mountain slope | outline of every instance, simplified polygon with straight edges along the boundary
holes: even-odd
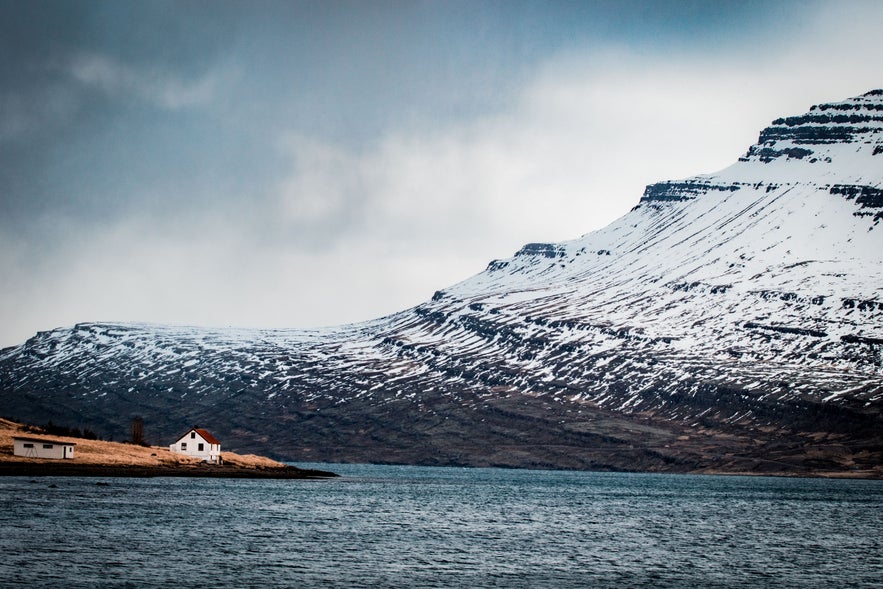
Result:
[[[775,120],[737,163],[719,173],[650,185],[634,210],[604,229],[561,244],[529,244],[509,259],[492,261],[486,271],[448,289],[413,309],[368,323],[325,330],[215,330],[134,325],[85,324],[38,334],[21,346],[0,351],[0,412],[20,419],[86,423],[119,436],[132,414],[142,415],[158,435],[168,435],[195,421],[209,425],[233,447],[293,459],[683,471],[700,470],[779,472],[875,471],[883,475],[883,102],[882,90],[841,102],[816,106],[805,115]]]

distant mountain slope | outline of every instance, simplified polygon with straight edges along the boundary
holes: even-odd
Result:
[[[804,115],[775,120],[738,162],[719,173],[650,185],[634,210],[602,230],[560,244],[528,244],[511,258],[491,262],[486,271],[441,292],[413,309],[372,322],[326,330],[206,330],[137,325],[88,324],[41,333],[21,346],[0,351],[0,413],[26,420],[83,423],[119,435],[135,413],[162,437],[198,420],[218,432],[227,446],[292,459],[682,471],[705,470],[802,473],[883,471],[883,107],[883,90],[841,102],[816,106]]]

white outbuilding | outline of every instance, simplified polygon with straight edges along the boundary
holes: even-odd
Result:
[[[214,436],[204,429],[193,427],[186,433],[178,438],[174,443],[170,445],[170,452],[177,453],[197,458],[210,463],[221,463],[221,443]]]
[[[17,456],[37,458],[62,459],[73,459],[75,443],[41,438],[19,437],[13,437],[14,455]]]

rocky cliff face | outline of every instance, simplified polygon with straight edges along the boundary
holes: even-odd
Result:
[[[320,331],[286,330],[257,331],[189,329],[136,325],[86,324],[39,334],[21,346],[0,351],[0,412],[19,419],[84,424],[121,437],[132,414],[141,415],[157,437],[170,435],[195,422],[211,428],[231,449],[259,451],[290,459],[683,471],[709,470],[800,473],[883,469],[883,90],[841,102],[813,107],[806,115],[775,120],[736,164],[718,173],[649,186],[635,209],[606,228],[560,244],[528,244],[510,259],[492,261],[484,272],[440,292],[420,306],[373,322]]]

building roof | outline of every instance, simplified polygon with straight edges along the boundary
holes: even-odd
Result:
[[[54,444],[74,446],[78,444],[72,442],[49,439],[41,438],[24,437],[20,436],[13,436],[13,439],[22,441],[31,442],[47,443]]]
[[[219,445],[222,443],[210,433],[206,430],[198,427],[193,427],[183,434],[176,438],[176,442],[188,436],[191,432],[195,432],[203,438],[207,443]]]
[[[215,444],[220,445],[220,441],[216,439],[213,435],[208,432],[207,430],[199,428],[194,428],[194,430],[210,444]]]

